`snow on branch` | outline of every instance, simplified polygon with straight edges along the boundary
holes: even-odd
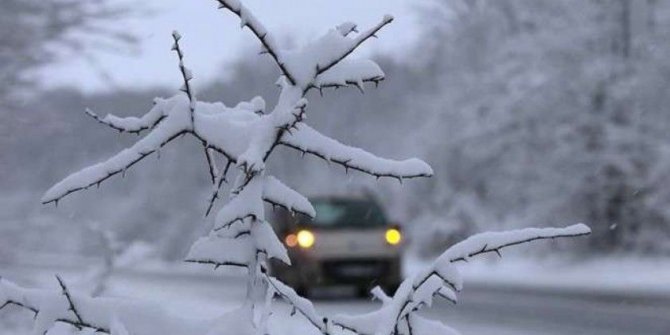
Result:
[[[241,27],[248,27],[252,33],[256,36],[263,46],[264,52],[269,54],[273,59],[280,69],[282,73],[292,85],[296,85],[297,83],[295,78],[287,68],[284,63],[281,51],[275,40],[259,20],[238,0],[216,0],[219,4],[219,8],[224,8],[236,14],[239,18]]]
[[[216,163],[213,149],[206,147],[205,147],[204,151],[206,158],[208,166],[208,170],[212,184],[215,185],[217,184],[217,177],[219,176],[220,172]]]
[[[265,274],[264,278],[276,293],[278,295],[286,302],[292,306],[293,310],[298,312],[302,315],[316,328],[323,334],[329,334],[328,327],[329,322],[328,319],[320,315],[309,300],[297,294],[294,289],[285,284],[276,278]]]
[[[56,278],[62,291],[63,296],[67,299],[68,305],[68,310],[73,313],[77,321],[76,327],[81,330],[83,327],[92,328],[89,326],[85,326],[87,325],[82,318],[75,305],[72,297],[66,285],[60,276],[57,275]]]
[[[180,72],[182,76],[183,82],[183,86],[179,89],[186,94],[189,100],[189,104],[191,123],[192,125],[194,122],[194,116],[196,105],[196,99],[195,94],[191,86],[190,82],[193,78],[192,72],[185,66],[184,61],[184,54],[180,46],[179,42],[182,37],[177,31],[173,31],[172,35],[174,42],[172,50],[176,52],[179,60],[179,66]]]
[[[307,105],[307,101],[295,87],[289,85],[282,77],[279,82],[282,89],[279,101],[273,112],[267,115],[263,115],[250,127],[251,133],[249,136],[246,148],[238,157],[237,162],[237,166],[243,170],[247,175],[247,181],[265,169],[265,162],[278,143],[284,133],[291,133],[297,126],[297,124],[303,121]],[[246,186],[245,182],[242,187]]]
[[[274,206],[278,206],[288,211],[297,214],[301,214],[313,218],[316,216],[316,212],[314,208],[307,198],[284,184],[276,178],[268,175],[265,179],[263,194],[263,199]]]
[[[499,253],[502,248],[536,240],[587,235],[591,231],[584,224],[564,228],[526,229],[516,231],[476,235],[448,249],[427,269],[404,280],[392,298],[378,288],[372,292],[384,303],[379,310],[363,315],[326,318],[318,314],[309,300],[302,298],[291,288],[267,274],[267,259],[276,259],[290,265],[287,250],[265,219],[265,203],[282,207],[294,213],[313,217],[317,214],[308,199],[265,172],[265,163],[277,145],[283,145],[363,173],[378,177],[389,177],[399,179],[433,176],[433,169],[420,159],[392,160],[376,156],[364,150],[343,144],[318,132],[304,123],[307,105],[305,96],[310,89],[354,85],[362,90],[365,82],[377,83],[385,78],[382,69],[373,61],[347,59],[352,52],[394,19],[386,15],[380,23],[360,34],[350,21],[340,25],[306,46],[293,50],[281,50],[264,26],[237,0],[216,0],[221,6],[240,17],[242,27],[248,27],[278,65],[283,75],[278,82],[281,90],[275,107],[267,114],[264,99],[258,97],[230,108],[219,102],[212,103],[197,101],[190,83],[193,76],[184,64],[184,55],[179,43],[181,36],[175,32],[173,49],[178,55],[184,93],[165,100],[157,100],[152,110],[140,118],[119,118],[112,115],[101,118],[92,112],[86,113],[99,122],[119,131],[137,133],[149,129],[148,134],[133,145],[104,161],[72,174],[48,190],[42,198],[43,203],[57,202],[69,194],[97,185],[113,176],[124,172],[180,135],[191,134],[203,144],[213,189],[207,210],[209,214],[232,165],[242,170],[230,192],[231,198],[218,212],[211,232],[194,243],[185,261],[211,265],[244,267],[248,272],[247,301],[242,308],[213,320],[188,320],[170,315],[155,307],[102,298],[90,298],[72,294],[62,280],[58,277],[61,293],[24,289],[0,279],[0,302],[3,306],[16,305],[36,313],[36,334],[42,334],[58,321],[80,328],[102,333],[142,335],[213,334],[234,329],[241,333],[264,332],[271,301],[276,294],[290,304],[324,335],[331,334],[333,325],[359,335],[404,335],[457,334],[453,329],[415,314],[422,308],[431,306],[434,297],[441,297],[455,303],[463,284],[458,268],[453,264],[484,253]],[[228,162],[223,170],[218,167],[216,154],[222,154]]]
[[[494,252],[500,255],[500,250],[507,247],[530,242],[537,240],[585,236],[591,233],[590,228],[584,224],[577,224],[563,228],[528,228],[503,232],[488,232],[475,235],[449,248],[438,260],[453,262],[466,261],[470,258],[481,254]]]
[[[129,168],[149,155],[155,152],[174,139],[182,134],[186,133],[190,122],[189,115],[186,113],[171,112],[169,119],[168,117],[146,136],[131,147],[118,153],[104,162],[86,168],[69,176],[49,189],[42,198],[42,203],[45,204],[53,202],[56,203],[62,198],[70,194],[99,184],[116,174],[123,173]],[[186,103],[183,99],[175,101],[176,106]],[[178,111],[181,109],[175,107],[174,109]]]
[[[104,117],[101,117],[89,109],[84,110],[86,114],[98,122],[120,132],[139,134],[143,131],[152,129],[162,121],[166,116],[164,112],[165,100],[157,98],[154,101],[154,106],[150,111],[140,118],[132,117],[121,118],[112,114],[108,114]]]
[[[385,15],[379,23],[373,27],[361,33],[355,38],[335,52],[331,53],[328,58],[319,61],[316,68],[317,76],[327,71],[337,64],[350,54],[369,38],[377,36],[375,34],[385,26],[391,23],[395,19],[390,15]],[[345,33],[343,37],[347,37]]]
[[[212,265],[216,268],[223,266],[250,267],[254,262],[258,253],[267,255],[267,257],[277,259],[285,263],[290,265],[290,260],[286,249],[276,236],[270,225],[266,222],[258,222],[255,224],[249,224],[249,221],[244,221],[245,224],[220,232],[213,232],[209,235],[196,241],[190,249],[186,258],[186,262]]]
[[[298,130],[283,136],[280,143],[286,146],[297,150],[303,153],[309,153],[325,160],[341,165],[347,170],[356,170],[377,177],[391,177],[399,180],[418,177],[429,177],[433,175],[433,171],[427,163],[415,158],[400,161],[382,158],[374,155],[362,149],[345,145],[335,140],[320,133],[307,125],[302,124],[298,126]]]
[[[29,310],[35,314],[35,325],[33,330],[33,334],[44,334],[57,322],[68,324],[80,330],[86,328],[95,330],[97,332],[110,334],[109,325],[99,320],[85,320],[80,311],[75,307],[74,298],[71,294],[60,277],[56,277],[62,290],[58,293],[44,290],[32,290],[24,289],[4,279],[0,279],[0,309],[10,305],[14,305]],[[90,307],[91,303],[84,303],[83,298],[76,301],[81,302],[87,307]]]
[[[263,201],[275,206],[281,207],[295,214],[300,214],[312,217],[316,215],[315,210],[309,201],[302,195],[287,186],[274,177],[270,176],[259,176],[251,179],[241,191],[228,202],[218,213],[215,222],[214,230],[217,231],[228,227],[237,222],[241,222],[246,219],[264,220],[264,214]]]
[[[348,315],[340,314],[333,317],[332,324],[340,329],[345,330],[358,335],[377,335],[383,323],[390,323],[393,334],[402,335],[460,335],[460,333],[438,321],[428,319],[415,313],[406,314],[400,321],[393,325],[393,320],[394,312],[398,310],[393,308],[393,302],[392,298],[387,296],[378,286],[373,291],[376,297],[382,302],[382,306],[377,310],[365,314],[357,315]]]
[[[196,137],[202,144],[205,151],[211,178],[216,187],[209,201],[208,214],[218,195],[218,191],[225,180],[230,164],[236,163],[238,156],[248,151],[251,139],[261,137],[261,133],[273,135],[279,130],[266,131],[269,128],[274,127],[278,118],[264,116],[265,102],[261,97],[256,97],[248,102],[244,101],[231,108],[221,103],[210,103],[197,101],[189,82],[193,77],[190,71],[183,64],[183,52],[179,46],[180,34],[173,33],[174,44],[173,49],[177,52],[179,59],[179,66],[184,82],[182,89],[186,96],[176,95],[168,99],[156,99],[153,109],[141,118],[121,118],[111,115],[101,118],[88,109],[87,114],[99,122],[117,130],[139,134],[144,129],[151,131],[131,147],[122,151],[105,161],[91,166],[72,174],[48,190],[42,198],[42,203],[56,203],[67,195],[99,185],[109,178],[126,170],[149,155],[157,151],[172,140],[181,135],[190,134]],[[305,100],[301,98],[296,105],[303,110],[291,114],[289,120],[278,125],[283,127],[290,126],[299,121],[304,113]],[[214,153],[222,154],[228,161],[226,168],[219,172],[215,162]]]
[[[245,219],[264,220],[264,212],[262,196],[264,184],[262,178],[253,178],[247,185],[224,206],[217,214],[214,225],[214,231],[218,231],[229,227],[237,222],[242,223]]]
[[[209,200],[208,214],[218,196],[218,192],[230,167],[249,146],[249,141],[259,130],[266,130],[260,124],[267,123],[267,127],[272,127],[272,123],[264,119],[265,101],[258,96],[247,102],[242,102],[231,108],[219,103],[196,102],[194,110],[192,102],[182,95],[176,95],[168,99],[156,99],[155,107],[141,119],[135,118],[122,119],[112,116],[108,116],[100,120],[124,131],[139,133],[142,129],[151,129],[148,134],[131,147],[120,152],[103,162],[91,166],[72,174],[48,190],[42,198],[43,203],[56,203],[67,195],[99,185],[104,181],[117,174],[122,174],[129,168],[149,155],[159,150],[165,145],[180,135],[191,134],[201,142],[204,148],[212,181],[217,186]],[[222,154],[228,161],[226,168],[220,171],[216,165],[214,153]],[[304,112],[299,110],[290,116],[291,124],[299,119]],[[191,115],[195,118],[192,122]],[[274,134],[274,128],[270,134]]]
[[[252,258],[255,257],[252,246],[247,233],[237,238],[222,238],[212,235],[198,239],[192,246],[187,255],[185,261],[191,263],[207,264],[212,265],[216,268],[223,266],[248,267]]]
[[[303,89],[304,93],[313,88],[319,88],[352,84],[361,87],[360,83],[367,81],[376,82],[383,80],[384,76],[378,66],[372,60],[351,60],[346,58],[365,41],[374,36],[381,29],[393,20],[391,16],[386,16],[379,24],[351,38],[355,27],[354,23],[347,23],[330,30],[319,38],[295,50],[286,51],[284,55],[286,66],[292,73],[297,81],[296,85]]]
[[[457,301],[456,293],[462,289],[462,279],[458,269],[452,263],[467,260],[472,257],[486,253],[494,252],[500,254],[500,249],[537,240],[584,236],[590,234],[590,228],[582,223],[563,228],[531,228],[502,232],[491,232],[475,235],[449,248],[426,269],[404,280],[392,298],[385,295],[378,287],[372,292],[383,301],[383,306],[378,310],[369,314],[357,316],[337,316],[334,320],[334,324],[361,334],[389,335],[396,334],[434,334],[437,330],[449,334],[458,334],[453,330],[438,322],[426,319],[414,314],[422,308],[430,307],[435,296],[442,297],[454,303]]]
[[[353,32],[358,32],[356,24],[349,22],[339,25],[315,41],[295,50],[282,50],[261,22],[238,0],[217,0],[221,8],[225,8],[238,16],[242,27],[247,27],[259,40],[263,46],[263,52],[270,55],[290,84],[302,88],[305,92],[311,88],[335,87],[353,85],[362,88],[361,82],[372,82],[377,83],[385,78],[383,73],[374,62],[367,60],[360,62],[352,62],[348,65],[337,66],[364,42],[372,37],[376,37],[377,32],[393,21],[393,16],[387,15],[376,25],[352,38],[350,36]]]
[[[362,93],[364,91],[363,84],[370,81],[376,85],[385,78],[385,74],[378,65],[374,61],[365,59],[347,60],[345,59],[326,72],[316,78],[313,85],[321,91],[324,88],[333,87],[337,88],[352,85],[356,86]]]
[[[214,205],[214,204],[219,197],[219,193],[223,184],[228,182],[226,176],[229,170],[233,163],[234,162],[228,158],[225,168],[215,175],[214,182],[213,181],[212,191],[208,200],[208,205],[205,213],[205,217],[209,216]],[[215,165],[210,163],[210,173],[216,173]],[[210,159],[214,162],[213,158],[207,158]]]
[[[147,303],[141,303],[125,299],[111,298],[93,298],[86,296],[72,293],[59,278],[60,292],[46,289],[26,289],[4,279],[0,279],[0,309],[13,305],[31,312],[35,315],[35,325],[31,334],[46,334],[57,323],[63,323],[88,333],[95,333],[121,335],[125,334],[140,335],[199,335],[212,334],[213,329],[221,327],[229,327],[240,320],[231,319],[227,323],[221,324],[220,320],[199,319],[185,318],[171,313],[159,306]],[[222,316],[222,319],[234,314],[236,310]]]

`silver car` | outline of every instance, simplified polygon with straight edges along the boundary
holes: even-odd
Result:
[[[293,287],[304,296],[308,295],[313,288],[334,285],[346,284],[355,286],[359,295],[367,295],[368,290],[378,284],[391,294],[401,281],[401,249],[403,238],[399,228],[389,222],[382,208],[374,201],[366,198],[340,197],[331,196],[310,199],[316,211],[316,218],[312,220],[302,216],[292,216],[285,212],[279,212],[273,221],[277,232],[283,239],[294,265],[288,266],[273,261],[271,268],[274,275]]]

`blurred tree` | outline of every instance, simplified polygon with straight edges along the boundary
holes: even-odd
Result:
[[[11,106],[17,97],[33,89],[35,85],[33,70],[69,54],[87,57],[89,47],[118,49],[118,42],[126,44],[134,42],[132,35],[109,27],[104,24],[128,14],[128,8],[108,5],[108,1],[53,0],[49,1],[33,0],[3,0],[0,6],[0,82],[0,107]],[[95,35],[95,39],[86,39],[85,35]]]
[[[426,184],[419,192],[433,194],[432,200],[417,210],[444,210],[462,203],[457,200],[465,194],[474,194],[480,211],[489,212],[502,225],[521,225],[579,220],[589,222],[594,229],[592,248],[602,251],[621,250],[659,250],[670,233],[667,196],[656,178],[666,178],[667,150],[670,139],[664,130],[669,123],[667,84],[670,77],[667,42],[670,4],[653,1],[576,1],[505,0],[501,1],[454,1],[437,3],[424,13],[428,27],[422,49],[427,77],[438,73],[437,85],[440,89],[428,94],[423,104],[432,112],[417,142],[424,143],[437,173],[448,176],[448,183]],[[473,223],[448,223],[463,224],[478,229]]]
[[[3,241],[13,241],[15,246],[27,226],[39,220],[39,215],[29,209],[34,203],[30,201],[26,191],[37,184],[39,171],[24,171],[24,163],[39,160],[53,151],[48,142],[39,143],[35,139],[41,136],[57,135],[64,127],[64,113],[42,112],[31,109],[40,103],[29,103],[26,97],[39,91],[35,70],[65,57],[78,57],[91,61],[90,50],[102,48],[117,50],[134,45],[134,36],[110,27],[113,21],[129,14],[130,7],[111,5],[111,1],[48,0],[1,0],[0,5],[0,93],[0,169],[0,188],[15,191],[3,193],[1,237]],[[10,258],[11,251],[2,247],[13,243],[0,243],[0,260]],[[53,104],[57,100],[46,96],[36,100],[49,99],[43,104]],[[31,222],[26,221],[28,214],[15,214],[21,212],[33,214]],[[41,150],[35,144],[44,145],[45,150]],[[53,166],[43,165],[48,169]],[[77,105],[78,101],[70,105]]]

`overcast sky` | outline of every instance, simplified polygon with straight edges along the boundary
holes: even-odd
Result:
[[[243,50],[260,50],[259,44],[247,30],[241,31],[236,17],[229,12],[216,9],[217,5],[214,0],[146,0],[146,5],[154,11],[151,16],[125,20],[116,25],[135,34],[140,39],[139,54],[94,52],[97,67],[81,58],[75,58],[52,65],[42,71],[45,85],[50,86],[59,85],[74,86],[88,91],[111,90],[120,87],[126,88],[156,86],[176,86],[180,80],[176,67],[175,55],[170,51],[171,43],[170,33],[175,29],[179,30],[185,38],[181,41],[187,56],[187,64],[193,71],[197,81],[195,85],[201,85],[221,74],[223,66],[241,55]],[[360,51],[361,55],[376,52],[391,53],[400,57],[417,35],[415,9],[419,0],[247,0],[245,2],[277,37],[280,41],[292,36],[299,43],[316,37],[330,28],[345,21],[354,21],[363,29],[378,22],[386,14],[392,14],[397,20],[380,34],[380,39],[369,41]]]

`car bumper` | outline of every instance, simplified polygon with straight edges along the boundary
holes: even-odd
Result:
[[[377,285],[392,287],[401,281],[401,264],[399,255],[382,258],[339,258],[319,259],[304,257],[292,257],[293,265],[289,266],[275,262],[271,265],[273,274],[286,283],[294,287],[309,287],[339,285],[350,285],[371,287]]]

